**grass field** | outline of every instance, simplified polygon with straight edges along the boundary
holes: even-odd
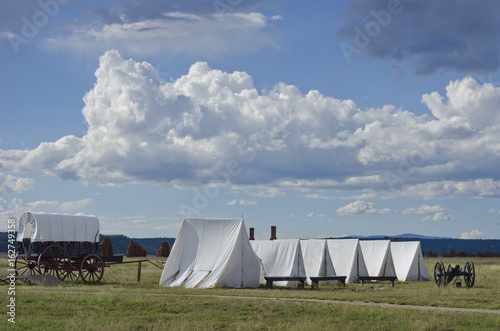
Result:
[[[475,258],[476,284],[470,289],[451,286],[439,288],[432,282],[397,282],[393,288],[390,283],[366,284],[348,284],[345,289],[324,283],[317,289],[288,287],[269,290],[263,287],[256,289],[228,289],[224,288],[206,289],[160,288],[158,282],[162,270],[151,263],[142,263],[141,283],[136,282],[137,264],[125,264],[106,268],[103,280],[97,284],[85,284],[80,281],[68,282],[63,287],[27,286],[17,282],[14,296],[8,295],[9,285],[0,285],[0,304],[4,320],[0,322],[0,330],[28,329],[35,330],[161,330],[169,329],[182,330],[326,330],[330,329],[367,330],[500,330],[500,314],[482,312],[477,309],[500,312],[500,258]],[[7,305],[11,297],[15,297],[16,310],[15,327],[8,322]],[[442,259],[445,265],[451,263],[463,266],[465,258]],[[428,258],[425,262],[430,275],[437,259]],[[0,259],[0,274],[7,274],[7,259]],[[455,311],[438,307],[449,307],[475,309],[471,311]],[[378,305],[361,305],[356,303],[374,303]],[[426,309],[417,309],[409,306],[419,306]],[[150,261],[155,262],[157,258],[151,257]]]

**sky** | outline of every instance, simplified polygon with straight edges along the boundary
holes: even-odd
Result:
[[[257,239],[269,239],[271,225],[277,226],[278,238],[317,238],[353,235],[396,235],[407,233],[468,239],[500,239],[500,7],[496,1],[353,0],[349,1],[258,0],[118,1],[27,0],[0,2],[0,222],[5,231],[8,218],[18,219],[24,211],[97,215],[103,234],[122,234],[132,237],[175,237],[184,217],[219,218],[244,218],[247,228],[254,227]]]

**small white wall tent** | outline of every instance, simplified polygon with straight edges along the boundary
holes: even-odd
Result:
[[[358,282],[358,276],[369,276],[361,250],[358,239],[328,239],[327,244],[328,250],[331,258],[333,266],[337,275],[342,276],[346,275],[346,283]]]
[[[425,266],[421,246],[419,240],[414,242],[391,242],[391,252],[397,277],[399,281],[429,281],[430,277]]]
[[[166,263],[159,282],[160,286],[184,286],[188,288],[206,288],[217,287],[250,288],[259,286],[260,262],[250,245],[243,219],[203,219],[185,218],[182,224],[169,257]]]
[[[308,278],[307,281],[311,285],[311,282],[309,277],[313,276],[336,276],[336,275],[329,252],[327,247],[326,240],[300,240],[300,245],[304,263],[305,274]]]
[[[76,215],[49,213],[34,212],[24,212],[19,221],[19,225],[17,241],[30,238],[31,242],[64,241],[93,242],[98,242],[99,238],[99,231],[100,227],[97,217],[85,215]]]
[[[304,264],[300,246],[300,239],[282,239],[269,241],[265,240],[254,240],[250,241],[252,247],[257,255],[261,260],[264,269],[261,273],[260,282],[265,283],[264,276],[305,276]],[[297,285],[298,282],[277,281],[275,284],[281,286]]]
[[[396,274],[390,248],[390,240],[374,240],[372,241],[360,241],[360,245],[363,256],[368,272],[369,276],[396,276]]]

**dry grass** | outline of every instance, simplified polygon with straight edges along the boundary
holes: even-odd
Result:
[[[269,290],[262,287],[257,289],[230,289],[220,288],[207,290],[176,288],[159,288],[158,282],[162,270],[149,263],[142,263],[141,283],[136,282],[137,264],[117,265],[106,269],[102,283],[87,285],[80,281],[68,283],[63,287],[24,286],[18,283],[16,287],[16,324],[18,328],[44,330],[48,329],[121,330],[163,330],[169,328],[184,330],[200,329],[217,330],[223,329],[240,330],[260,329],[267,330],[289,329],[293,330],[344,329],[350,330],[369,329],[417,329],[421,330],[460,329],[500,329],[500,315],[433,310],[402,309],[372,306],[361,306],[330,301],[337,300],[352,302],[375,302],[404,305],[474,308],[500,311],[500,259],[475,258],[476,284],[472,289],[451,287],[439,288],[433,282],[397,282],[394,288],[388,283],[362,285],[349,283],[345,289],[322,283],[319,290],[299,289],[291,287]],[[8,286],[0,285],[0,306],[5,307],[9,296],[5,294]],[[2,311],[5,321],[0,322],[0,329],[13,330],[5,315]],[[466,259],[442,259],[445,264],[451,263],[463,265]],[[437,259],[425,259],[430,275]],[[7,259],[0,259],[0,273],[5,274]],[[320,299],[317,301],[306,301],[302,299]]]

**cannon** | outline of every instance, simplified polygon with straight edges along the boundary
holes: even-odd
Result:
[[[438,261],[435,265],[434,270],[434,280],[438,287],[445,286],[452,282],[458,286],[459,286],[460,282],[456,282],[463,276],[464,281],[465,285],[469,288],[473,287],[475,279],[475,270],[474,265],[472,261],[467,260],[462,270],[459,265],[448,265],[448,267],[445,271],[445,267],[442,261]]]
[[[98,282],[103,278],[106,257],[101,257],[98,252],[99,222],[95,216],[54,214],[27,212],[20,217],[19,231],[17,236],[18,248],[18,253],[15,260],[16,275],[27,276],[41,274],[49,274],[61,280],[81,278],[85,282]]]

